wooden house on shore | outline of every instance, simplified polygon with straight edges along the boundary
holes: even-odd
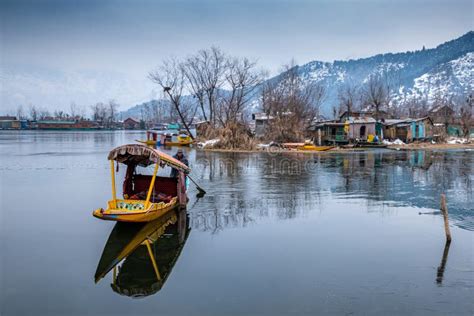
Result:
[[[383,126],[383,130],[384,138],[391,140],[399,139],[406,143],[417,141],[427,141],[433,139],[433,122],[430,117],[415,118],[397,119],[388,119],[384,121]]]
[[[345,124],[337,121],[325,121],[321,122],[318,122],[309,128],[308,133],[309,138],[312,138],[315,144],[319,145],[334,144],[340,145],[347,144],[349,141],[347,134],[345,131]]]
[[[18,120],[17,117],[13,116],[0,116],[0,129],[13,130],[21,129],[22,127],[22,121]]]

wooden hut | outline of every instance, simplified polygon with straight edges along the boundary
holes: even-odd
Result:
[[[343,144],[347,144],[349,140],[348,141],[348,136],[345,130],[345,123],[338,122],[334,121],[327,121],[323,122],[319,122],[309,128],[309,135],[312,139],[314,143],[320,145]]]

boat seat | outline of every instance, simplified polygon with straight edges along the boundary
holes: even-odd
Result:
[[[126,179],[124,183],[124,194],[131,196],[144,192],[145,192],[145,198],[148,191],[152,176],[146,175],[134,175],[131,177]],[[161,177],[157,176],[155,182],[154,187],[155,195],[162,194],[162,196],[170,196],[172,197],[177,196],[177,179],[168,177]]]
[[[153,203],[163,202],[166,203],[170,202],[173,197],[164,193],[160,192],[155,192],[151,194],[150,201]],[[137,193],[129,197],[129,199],[134,200],[146,200],[147,195],[147,191],[144,191]]]

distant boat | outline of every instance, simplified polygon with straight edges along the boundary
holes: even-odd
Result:
[[[297,150],[302,151],[326,151],[335,148],[335,146],[318,146],[309,144],[305,144],[297,147]]]
[[[176,159],[168,155],[150,147],[139,144],[130,144],[118,147],[109,152],[108,158],[111,165],[112,199],[108,201],[106,209],[100,208],[93,212],[93,216],[105,220],[131,222],[146,222],[154,220],[168,211],[178,206],[185,206],[187,202],[186,189],[186,178],[185,173],[190,173],[190,168]],[[123,184],[123,199],[118,199],[116,195],[115,182],[115,161],[126,166],[125,178]],[[160,166],[169,166],[177,171],[177,178],[165,177],[158,177],[157,173]],[[147,175],[137,174],[136,166],[146,167],[154,164],[153,175]]]
[[[292,149],[300,151],[326,151],[331,149],[335,147],[336,146],[317,146],[310,142],[305,142],[303,143],[284,143],[283,142],[282,147],[288,149]]]
[[[187,134],[183,132],[177,133],[168,132],[146,131],[146,140],[135,140],[138,142],[146,145],[155,147],[158,146],[189,146],[194,143],[193,139]]]

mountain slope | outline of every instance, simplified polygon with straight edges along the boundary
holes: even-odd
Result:
[[[362,87],[371,75],[378,74],[388,79],[397,92],[392,96],[395,100],[415,98],[425,100],[429,103],[438,95],[448,96],[453,95],[461,95],[474,92],[474,81],[472,76],[474,65],[474,32],[470,31],[462,36],[431,49],[424,49],[402,53],[389,53],[376,55],[371,57],[344,61],[338,60],[331,62],[313,61],[298,67],[297,72],[308,83],[313,82],[325,85],[327,94],[321,110],[326,115],[330,115],[331,107],[338,104],[338,90],[348,84]],[[137,117],[149,103],[136,106],[123,114],[123,118],[129,115]],[[249,111],[254,112],[259,110],[258,101],[256,97],[251,103]],[[268,80],[277,80],[278,75]]]
[[[451,95],[472,92],[474,85],[472,75],[474,63],[474,32],[470,31],[459,38],[440,45],[432,49],[424,49],[412,52],[380,54],[372,57],[355,60],[341,61],[336,61],[329,63],[314,61],[301,66],[298,69],[300,76],[309,82],[318,82],[324,84],[327,88],[327,98],[323,106],[323,112],[328,113],[332,105],[337,104],[337,95],[339,88],[347,84],[363,85],[371,75],[380,74],[389,79],[392,85],[398,88],[398,96],[426,98],[428,102],[432,102],[435,96],[440,93]]]

